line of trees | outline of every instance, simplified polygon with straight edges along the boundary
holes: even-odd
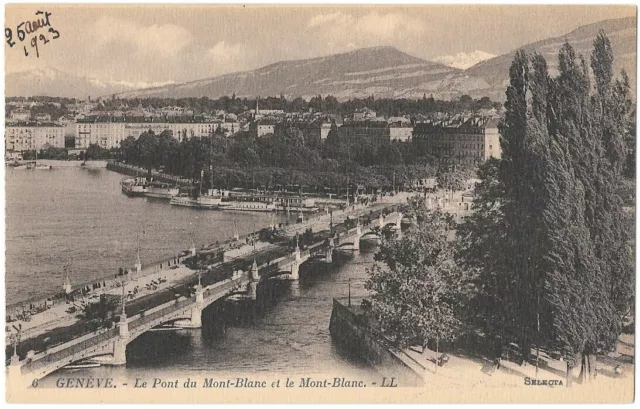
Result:
[[[376,258],[381,264],[373,268],[367,286],[375,292],[369,312],[383,331],[401,346],[426,344],[428,340],[456,339],[466,328],[480,329],[490,344],[497,340],[500,346],[514,341],[521,347],[524,360],[530,360],[530,351],[543,349],[562,358],[567,364],[567,384],[571,382],[570,370],[580,365],[580,380],[587,381],[594,373],[596,356],[614,350],[625,320],[633,312],[634,298],[633,221],[624,208],[619,193],[625,177],[629,138],[635,128],[635,110],[625,72],[616,79],[613,73],[613,54],[609,39],[600,31],[588,62],[567,43],[559,50],[559,76],[550,77],[544,56],[517,51],[510,69],[510,84],[507,89],[506,116],[501,126],[502,158],[490,160],[481,166],[472,215],[456,228],[446,214],[428,211],[422,202],[410,203],[409,213],[417,223],[399,242],[384,242]],[[455,227],[457,241],[448,240],[449,234]]]
[[[90,160],[104,160],[116,158],[119,154],[119,150],[115,149],[109,149],[103,148],[96,144],[90,144],[88,148],[84,151],[76,158],[69,155],[67,148],[58,148],[47,144],[43,148],[38,151],[37,158],[40,159],[65,160],[71,159]],[[32,160],[36,159],[36,150],[23,151],[22,155],[24,160]]]
[[[198,181],[203,177],[204,188],[211,186],[227,188],[238,187],[269,189],[276,186],[297,185],[317,190],[327,188],[344,191],[348,180],[352,184],[374,189],[402,189],[405,185],[417,180],[435,176],[437,169],[436,160],[425,155],[420,156],[410,143],[391,143],[376,145],[368,141],[341,143],[333,136],[322,146],[308,144],[299,128],[286,128],[273,134],[257,138],[247,134],[239,135],[231,139],[216,134],[206,137],[182,137],[180,141],[172,136],[171,131],[164,131],[157,135],[151,131],[144,132],[138,139],[130,137],[121,142],[119,158],[124,162],[143,167],[150,173],[152,169],[162,169],[167,173]]]
[[[287,99],[283,95],[266,97],[259,100],[259,109],[280,110],[287,112],[307,112],[311,109],[325,113],[347,115],[352,113],[358,109],[367,108],[374,110],[380,115],[395,116],[403,115],[422,114],[432,112],[445,112],[453,114],[466,111],[475,111],[481,109],[501,108],[501,104],[486,97],[474,99],[468,95],[464,95],[457,99],[451,100],[439,100],[425,94],[422,98],[414,99],[395,99],[387,98],[377,99],[372,96],[365,98],[358,98],[342,101],[331,95],[318,95],[307,100],[300,97],[293,99]],[[195,98],[134,98],[124,100],[130,106],[139,106],[157,108],[176,106],[194,111],[194,113],[211,112],[218,110],[224,110],[229,113],[239,114],[255,107],[256,103],[256,98],[236,97],[234,93],[231,97],[225,96],[215,99],[211,99],[207,97]],[[118,99],[113,99],[102,102],[104,109],[116,109],[122,104],[123,100]]]

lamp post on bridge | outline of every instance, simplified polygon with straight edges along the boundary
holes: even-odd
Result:
[[[333,209],[331,208],[329,209],[330,219],[330,226],[329,224],[331,234],[333,234]]]
[[[121,320],[126,320],[126,284],[124,278],[124,276],[122,276],[121,283],[122,288],[121,309]]]
[[[12,336],[13,348],[13,355],[11,356],[10,363],[8,367],[7,376],[7,381],[10,386],[14,384],[18,385],[23,386],[24,379],[22,374],[19,356],[18,357],[17,350],[18,344],[20,343],[21,337],[22,328],[21,324],[18,324],[18,327],[14,326],[13,327],[17,332]]]
[[[19,357],[17,353],[17,348],[21,340],[22,325],[18,324],[17,328],[14,324],[13,328],[17,331],[16,332],[12,337],[13,349],[13,354],[11,358],[11,365],[15,365],[19,363]]]
[[[197,307],[196,310],[192,311],[192,315],[191,319],[192,323],[195,327],[201,327],[201,307],[203,303],[204,299],[204,294],[203,287],[201,283],[201,279],[202,271],[200,268],[198,271],[198,284],[196,288],[196,303]]]

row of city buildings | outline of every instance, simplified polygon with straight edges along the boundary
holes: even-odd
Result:
[[[360,110],[348,118],[318,113],[307,115],[291,116],[277,110],[261,110],[257,107],[240,116],[230,115],[212,116],[176,115],[185,112],[172,106],[173,115],[157,116],[97,115],[85,114],[77,115],[73,121],[44,122],[34,121],[8,122],[5,127],[5,146],[8,153],[42,149],[48,146],[58,148],[71,147],[82,150],[94,144],[106,149],[118,148],[122,141],[130,137],[137,138],[143,133],[150,130],[157,134],[168,131],[178,140],[193,137],[203,137],[215,134],[233,137],[242,132],[259,138],[285,131],[288,127],[300,130],[306,143],[312,146],[319,146],[326,142],[332,129],[336,129],[337,137],[342,141],[360,144],[411,143],[421,144],[424,152],[453,164],[477,165],[491,157],[500,157],[500,146],[497,117],[473,115],[434,115],[416,118],[394,117],[388,118],[378,117],[374,111],[368,109]]]

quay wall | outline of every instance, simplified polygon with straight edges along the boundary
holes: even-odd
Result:
[[[110,162],[106,164],[106,169],[129,176],[146,176],[148,172],[144,169],[118,162]],[[156,171],[152,171],[151,174],[154,179],[166,183],[174,183],[183,186],[191,186],[191,181],[187,179],[183,179],[172,175],[161,173]]]
[[[379,333],[368,325],[365,318],[347,307],[340,301],[334,299],[330,323],[330,333],[333,340],[338,346],[353,356],[365,361],[387,378],[395,377],[399,387],[414,386],[420,386],[424,384],[423,375],[426,369],[419,363],[407,355],[391,346],[390,342]]]
[[[78,160],[64,160],[42,159],[38,159],[38,163],[52,166],[54,169],[59,168],[80,167],[89,169],[102,168],[107,168],[108,160],[90,160],[85,162]],[[85,165],[83,166],[83,162]]]

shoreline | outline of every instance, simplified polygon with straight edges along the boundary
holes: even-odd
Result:
[[[82,168],[101,168],[99,169],[107,168],[107,164],[111,161],[107,160],[93,160],[87,161],[85,166],[81,166],[84,162],[81,160],[69,160],[47,159],[38,159],[36,163],[52,166],[53,169],[60,168],[69,168],[73,167]],[[34,160],[23,160],[21,161],[16,162],[20,164],[25,164],[34,162]]]

